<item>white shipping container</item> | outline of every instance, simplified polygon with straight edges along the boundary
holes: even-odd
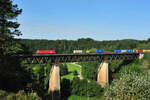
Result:
[[[73,50],[73,53],[83,53],[83,50]]]
[[[121,50],[121,52],[126,52],[126,50]]]

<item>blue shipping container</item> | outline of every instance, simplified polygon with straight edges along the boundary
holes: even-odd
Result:
[[[133,51],[131,50],[126,50],[127,53],[131,53]]]
[[[114,50],[115,53],[121,53],[121,50]]]
[[[105,51],[101,50],[96,50],[96,53],[103,53]]]

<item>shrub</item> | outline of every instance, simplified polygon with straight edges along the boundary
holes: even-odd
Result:
[[[5,100],[7,95],[8,95],[7,92],[6,92],[2,90],[0,90],[0,99]]]
[[[68,73],[68,69],[66,64],[63,65],[63,64],[58,65],[60,66],[60,74],[61,76],[69,74]]]
[[[71,84],[70,80],[64,78],[64,79],[61,80],[61,100],[67,100],[67,99],[71,94]]]
[[[96,80],[97,78],[97,76],[98,64],[99,66],[98,62],[81,62],[83,63],[79,63],[82,67],[82,72],[81,70],[83,78],[92,80]]]
[[[148,66],[149,70],[150,68],[150,63]]]
[[[75,94],[79,96],[83,96],[94,97],[96,96],[99,97],[103,94],[103,90],[99,84],[95,81],[91,81],[89,82],[85,79],[81,80],[77,77],[78,78],[74,78],[72,82],[72,94]]]
[[[33,93],[28,93],[27,97],[28,99],[29,100],[40,100],[40,99],[37,94],[32,92]]]
[[[74,77],[75,76],[79,74],[78,73],[75,69],[73,72]]]
[[[136,65],[136,63],[132,63],[132,64],[124,66],[121,68],[120,72],[124,72],[122,73],[127,72],[129,71],[130,72],[142,72],[142,70],[140,66],[141,65]]]
[[[87,86],[87,96],[90,97],[95,97],[93,96],[101,97],[103,94],[103,88],[101,88],[101,87],[96,81],[92,81],[88,83]]]
[[[118,100],[116,99],[123,100],[149,100],[150,96],[150,76],[148,74],[144,74],[135,72],[132,72],[132,73],[128,71],[128,72],[121,73],[121,74],[120,78],[113,81],[111,85],[107,87],[105,94],[105,96],[106,100]]]
[[[123,60],[119,60],[115,61],[109,61],[110,66],[109,64],[110,67],[110,71],[112,72],[115,72],[120,66],[123,62]]]
[[[141,66],[141,65],[143,61],[144,60],[135,60],[135,61],[129,64],[122,66],[120,70],[121,73],[125,73],[129,71],[130,72],[142,72],[143,70]]]
[[[22,98],[17,99],[19,98],[16,99],[16,95],[12,93],[11,93],[7,96],[7,100],[20,100],[18,99],[23,100],[25,99]]]
[[[0,100],[40,100],[40,99],[37,94],[32,92],[30,93],[26,93],[22,90],[15,94],[16,93],[8,93],[2,90],[0,90]]]

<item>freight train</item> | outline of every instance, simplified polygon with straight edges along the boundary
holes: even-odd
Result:
[[[73,50],[73,53],[76,54],[89,53],[150,53],[150,50],[144,50],[140,49],[142,50],[117,50],[111,51],[97,50],[92,51],[88,50],[85,51],[81,50]],[[38,50],[37,49],[36,54],[56,54],[56,51],[54,50]]]

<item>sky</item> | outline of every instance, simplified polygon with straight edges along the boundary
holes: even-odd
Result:
[[[80,38],[91,38],[97,40],[113,40],[130,39],[145,40],[149,38],[150,38],[150,0],[14,0],[14,4],[18,4],[19,8],[22,8],[23,10],[22,14],[18,16],[17,22],[18,21],[21,25],[20,24],[20,29],[23,35],[18,38],[34,39],[38,39],[59,40],[63,39],[70,40],[76,40]]]

